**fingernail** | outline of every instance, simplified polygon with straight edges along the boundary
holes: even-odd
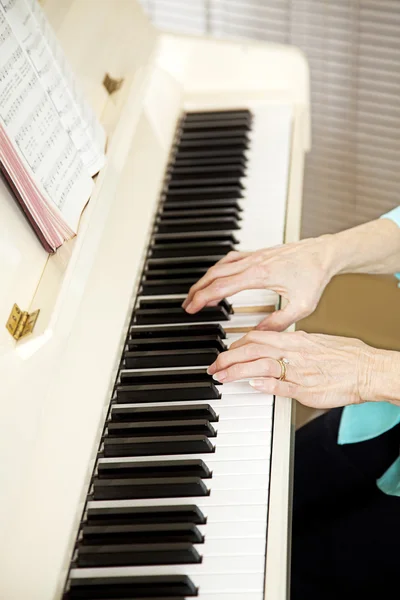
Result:
[[[187,312],[190,312],[191,308],[192,310],[193,304],[192,302],[191,302],[186,306],[184,307]]]
[[[216,373],[213,375],[213,379],[217,380],[215,381],[223,382],[227,377],[227,372],[225,371],[220,371],[222,372]]]
[[[187,297],[183,302],[181,306],[184,310],[185,309],[188,301]]]
[[[263,385],[262,381],[258,380],[250,380],[249,383],[253,388],[257,389],[261,389]]]
[[[210,365],[207,369],[207,374],[211,375],[215,372],[216,368],[214,364]]]

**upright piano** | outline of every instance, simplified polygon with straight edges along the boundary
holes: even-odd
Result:
[[[114,599],[284,600],[289,594],[290,500],[293,424],[292,400],[257,393],[245,382],[217,386],[205,369],[216,356],[278,305],[281,299],[269,291],[248,290],[190,317],[179,307],[191,284],[230,250],[252,250],[299,239],[304,154],[310,146],[309,79],[306,61],[297,49],[284,45],[183,36],[155,30],[134,0],[44,0],[44,9],[83,89],[107,132],[107,163],[97,176],[94,192],[82,216],[78,235],[50,257],[42,249],[3,181],[0,185],[0,393],[2,423],[0,441],[0,597],[7,600]],[[14,302],[28,313],[41,309],[34,331],[16,342],[4,326]]]

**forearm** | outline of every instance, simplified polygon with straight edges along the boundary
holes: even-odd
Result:
[[[381,350],[376,350],[369,366],[368,373],[368,381],[366,383],[365,401],[386,401],[400,406],[400,352]]]
[[[321,241],[326,253],[328,270],[331,276],[342,273],[392,274],[400,271],[400,227],[390,219],[382,218],[333,235],[322,236]]]

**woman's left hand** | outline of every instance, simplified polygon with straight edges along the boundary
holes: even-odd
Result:
[[[263,392],[293,398],[307,406],[325,409],[372,400],[371,378],[377,350],[356,339],[317,334],[308,334],[301,331],[280,333],[274,332],[252,331],[231,345],[229,350],[221,353],[216,361],[209,367],[208,372],[221,382],[226,383],[242,379],[251,379],[251,386]],[[280,381],[281,367],[278,360],[283,358],[287,360],[285,381]]]

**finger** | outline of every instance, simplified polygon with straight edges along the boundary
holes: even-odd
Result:
[[[261,392],[277,396],[291,398],[301,401],[304,395],[304,390],[302,390],[301,386],[290,381],[281,381],[275,378],[269,378],[256,379],[249,382],[253,388]]]
[[[226,383],[246,379],[257,377],[280,377],[281,373],[281,368],[277,360],[272,358],[263,358],[254,361],[234,364],[226,369],[218,372],[213,375],[214,379],[222,383]]]
[[[237,261],[247,257],[253,254],[253,252],[236,251],[232,251],[228,253],[221,259],[215,264],[223,264]]]
[[[289,303],[285,308],[275,311],[269,315],[255,327],[257,330],[282,332],[296,322],[300,317],[299,312],[294,306]]]
[[[205,288],[218,279],[237,274],[245,270],[250,264],[248,260],[244,259],[224,264],[217,263],[208,270],[205,275],[198,280],[190,289],[187,297],[182,305],[185,310],[192,301],[195,294],[200,290]]]
[[[212,375],[217,372],[224,370],[235,364],[247,362],[259,359],[260,358],[272,358],[276,359],[280,358],[280,351],[264,344],[248,343],[232,349],[232,348],[219,354],[219,355],[215,362],[208,367],[207,372]]]
[[[234,342],[230,346],[230,350],[237,348],[250,343],[260,344],[269,346],[269,351],[276,353],[277,350],[284,351],[297,350],[304,341],[299,339],[302,335],[300,332],[283,332],[267,331],[253,330]]]
[[[241,273],[227,277],[220,278],[214,281],[205,288],[196,292],[189,303],[184,306],[188,313],[192,314],[197,312],[210,302],[219,301],[238,292],[249,288],[256,289],[262,288],[263,284],[261,280],[257,281],[255,278],[254,271],[250,268]]]

